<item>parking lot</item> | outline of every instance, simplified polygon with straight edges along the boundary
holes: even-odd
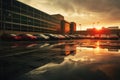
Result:
[[[110,80],[120,80],[119,73],[120,75],[120,45],[120,41],[118,40],[88,40],[84,39],[86,40],[72,40],[44,41],[26,41],[4,42],[0,42],[0,80],[62,80]]]

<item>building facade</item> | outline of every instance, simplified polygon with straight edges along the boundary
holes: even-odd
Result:
[[[18,32],[25,32],[30,33],[28,32],[44,33],[56,33],[54,34],[60,33],[61,25],[61,21],[60,19],[50,15],[46,13],[29,6],[23,3],[19,2],[15,0],[0,0],[0,32],[2,33],[11,32],[9,33]]]
[[[61,23],[61,34],[70,34],[70,23],[64,20],[62,20]]]
[[[64,20],[64,16],[63,16],[60,14],[55,14],[51,16],[55,17],[60,20]]]
[[[76,31],[76,23],[75,22],[71,22],[70,25],[70,34],[74,34]]]

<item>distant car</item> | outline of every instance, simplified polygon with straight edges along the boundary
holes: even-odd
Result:
[[[100,39],[108,39],[108,36],[106,34],[102,34],[101,36],[100,34]]]
[[[85,37],[85,35],[79,35],[79,39],[84,39]]]
[[[63,35],[66,37],[64,38],[68,40],[71,39],[69,35]]]
[[[83,39],[83,35],[78,34],[74,35],[76,36],[76,39]]]
[[[59,40],[64,40],[66,37],[62,35],[58,34],[57,37],[58,35]]]
[[[78,37],[75,35],[70,35],[68,36],[72,39],[76,39]]]
[[[49,36],[47,36],[43,34],[35,34],[33,35],[37,37],[37,40],[49,40]]]
[[[116,34],[111,34],[107,37],[110,39],[119,39],[119,36]]]
[[[37,38],[37,37],[30,34],[20,34],[17,36],[21,37],[21,40],[36,40]]]
[[[85,38],[87,39],[91,39],[91,35],[86,35]]]
[[[95,34],[94,37],[94,39],[99,39],[100,37],[100,35],[99,34]]]
[[[15,34],[2,34],[1,36],[1,40],[9,41],[16,40],[16,41],[21,39],[21,37],[20,37]]]

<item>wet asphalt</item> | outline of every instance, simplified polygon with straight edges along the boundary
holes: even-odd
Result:
[[[32,41],[25,41],[7,42],[0,42],[0,80],[120,80],[120,40],[63,40],[59,41],[36,41],[30,42]]]

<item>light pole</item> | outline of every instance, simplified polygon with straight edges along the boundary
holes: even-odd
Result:
[[[80,30],[82,29],[81,26],[81,24],[79,24]]]

